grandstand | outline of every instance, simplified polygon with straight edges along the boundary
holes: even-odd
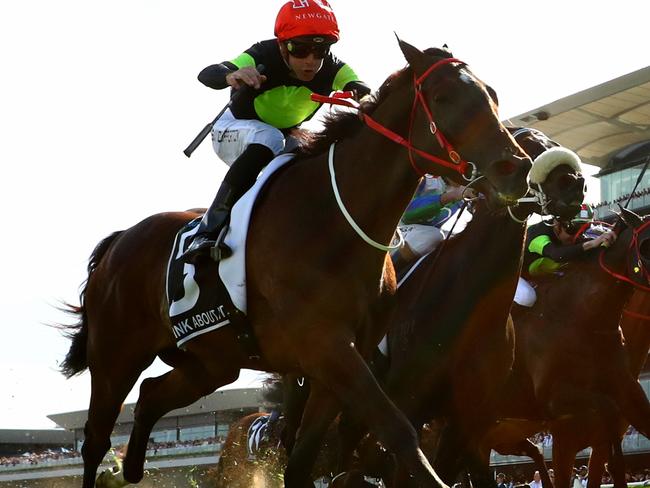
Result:
[[[536,128],[561,144],[577,152],[583,162],[599,167],[600,171],[596,176],[600,181],[601,201],[597,206],[600,218],[606,218],[617,202],[625,202],[635,186],[636,181],[650,157],[650,70],[649,66],[529,111],[510,119],[515,126],[526,126]],[[645,173],[630,203],[630,209],[644,213],[650,211],[650,173]]]
[[[218,463],[220,450],[231,423],[241,417],[260,410],[264,402],[261,388],[244,388],[218,391],[185,408],[170,412],[157,423],[150,438],[146,468],[151,473],[141,486],[171,487],[192,485],[210,486],[208,470]],[[0,487],[24,487],[50,486],[53,478],[65,483],[56,486],[78,486],[82,472],[82,461],[79,453],[83,440],[83,428],[88,414],[86,410],[48,415],[62,430],[0,431]],[[134,404],[125,404],[119,416],[111,438],[112,445],[119,451],[127,442],[133,423]],[[99,471],[113,466],[113,454],[109,453]]]

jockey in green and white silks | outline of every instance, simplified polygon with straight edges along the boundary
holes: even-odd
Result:
[[[443,178],[426,175],[420,183],[412,199],[401,218],[398,228],[404,239],[403,245],[391,255],[398,268],[412,262],[434,250],[445,237],[440,228],[461,206],[461,202],[464,192],[467,197],[475,196],[473,191],[462,186],[447,184]]]
[[[569,222],[562,222],[556,219],[550,224],[542,222],[529,227],[527,236],[526,251],[524,258],[524,265],[526,273],[532,277],[539,277],[562,274],[562,270],[568,263],[588,250],[611,244],[615,238],[614,234],[604,228],[598,235],[591,233],[589,241],[574,243],[575,234],[581,225],[593,221],[593,211],[588,205],[583,204],[581,209],[574,219]]]
[[[596,239],[577,244],[572,243],[576,231],[570,232],[576,224],[580,224],[592,220],[593,214],[584,213],[587,207],[583,207],[578,214],[571,221],[562,221],[556,217],[552,221],[541,222],[528,226],[527,237],[524,252],[524,262],[514,301],[520,305],[528,307],[532,307],[536,301],[536,292],[526,278],[532,278],[544,276],[561,275],[561,269],[570,261],[586,251],[597,247],[604,243],[611,243],[615,239],[615,235],[607,233]],[[541,188],[547,177],[555,168],[561,165],[567,165],[579,173],[581,160],[577,154],[565,147],[556,147],[543,152],[535,158],[529,177],[531,185]]]
[[[293,129],[313,116],[321,104],[310,100],[311,93],[327,95],[336,90],[354,91],[358,99],[371,91],[347,64],[337,59],[330,51],[331,46],[339,40],[339,31],[336,17],[326,0],[287,1],[281,8],[275,22],[275,38],[257,43],[232,60],[206,67],[199,75],[199,81],[213,89],[233,88],[230,107],[215,123],[212,131],[213,147],[220,158],[230,166],[213,203],[205,213],[192,243],[183,256],[186,261],[193,262],[202,257],[225,258],[230,252],[224,244],[217,245],[217,237],[227,224],[232,206],[254,183],[259,173],[273,158],[286,149],[287,137]],[[262,74],[257,69],[259,65],[265,66]]]
[[[590,239],[583,242],[574,243],[575,235],[581,225],[592,221],[593,215],[588,206],[584,205],[576,217],[570,221],[566,222],[555,219],[550,223],[546,222],[540,222],[529,227],[527,237],[524,255],[523,274],[530,278],[539,278],[555,276],[559,277],[563,275],[563,268],[567,266],[570,261],[593,249],[597,249],[601,246],[609,246],[615,241],[616,235],[608,229],[603,228],[597,233],[589,234]],[[532,306],[537,296],[533,296],[532,303],[528,305],[515,300],[519,303],[526,306]],[[530,286],[527,281],[524,286]],[[535,289],[531,289],[533,294]]]

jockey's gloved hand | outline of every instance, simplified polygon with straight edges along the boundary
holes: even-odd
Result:
[[[268,78],[264,75],[259,73],[256,67],[248,66],[239,69],[228,74],[225,78],[228,85],[235,89],[239,89],[245,86],[249,86],[255,89],[259,89],[261,86]]]
[[[353,99],[359,102],[362,98],[371,93],[371,89],[364,83],[360,81],[352,81],[345,85],[344,91],[349,91],[353,92]]]

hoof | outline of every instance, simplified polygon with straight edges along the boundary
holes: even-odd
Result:
[[[120,488],[129,484],[124,478],[122,470],[115,472],[111,469],[106,469],[99,475],[97,479],[95,484],[96,488]]]

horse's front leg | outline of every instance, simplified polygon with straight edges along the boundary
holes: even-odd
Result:
[[[354,453],[360,442],[367,433],[367,427],[363,424],[358,422],[348,413],[344,411],[341,415],[339,422],[338,429],[340,444],[337,461],[337,473],[348,471],[353,466]]]
[[[393,403],[379,386],[367,365],[350,340],[346,342],[344,338],[334,337],[331,333],[329,337],[312,338],[312,343],[320,344],[319,348],[302,358],[302,367],[308,375],[318,381],[337,396],[345,410],[349,411],[359,422],[364,422],[388,450],[395,454],[399,462],[409,473],[420,487],[442,487],[446,486],[432,469],[418,445],[418,437],[415,430],[406,417]],[[314,326],[313,330],[331,330],[337,324],[324,324],[321,329]]]
[[[612,442],[610,445],[610,451],[608,469],[613,479],[614,488],[623,488],[627,487],[626,470],[620,438],[618,442]],[[602,472],[601,478],[596,479],[600,482],[602,478]],[[589,472],[590,476],[591,478],[591,472]]]
[[[340,409],[339,404],[333,395],[317,382],[311,381],[309,397],[305,406],[297,436],[285,472],[285,486],[298,488],[313,487],[312,470],[328,429]]]
[[[433,463],[443,480],[448,483],[453,483],[461,472],[466,466],[466,445],[463,437],[459,431],[458,426],[455,422],[447,422],[441,429],[435,450],[433,454]]]
[[[282,376],[283,396],[283,406],[285,422],[284,428],[281,434],[281,441],[288,455],[291,455],[295,443],[296,437],[310,392],[310,383],[308,379],[291,374],[287,374]]]
[[[575,459],[578,449],[574,446],[570,435],[567,437],[554,430],[553,435],[552,461],[554,472],[554,488],[570,488],[572,478]]]
[[[620,402],[620,408],[624,416],[636,430],[647,438],[650,438],[650,401],[638,381],[630,376],[623,379],[623,391]]]
[[[592,445],[592,451],[589,458],[588,467],[588,471],[589,475],[588,479],[587,488],[599,488],[601,484],[602,476],[605,471],[605,464],[609,456],[609,445],[605,441]],[[611,469],[607,468],[611,475]]]

